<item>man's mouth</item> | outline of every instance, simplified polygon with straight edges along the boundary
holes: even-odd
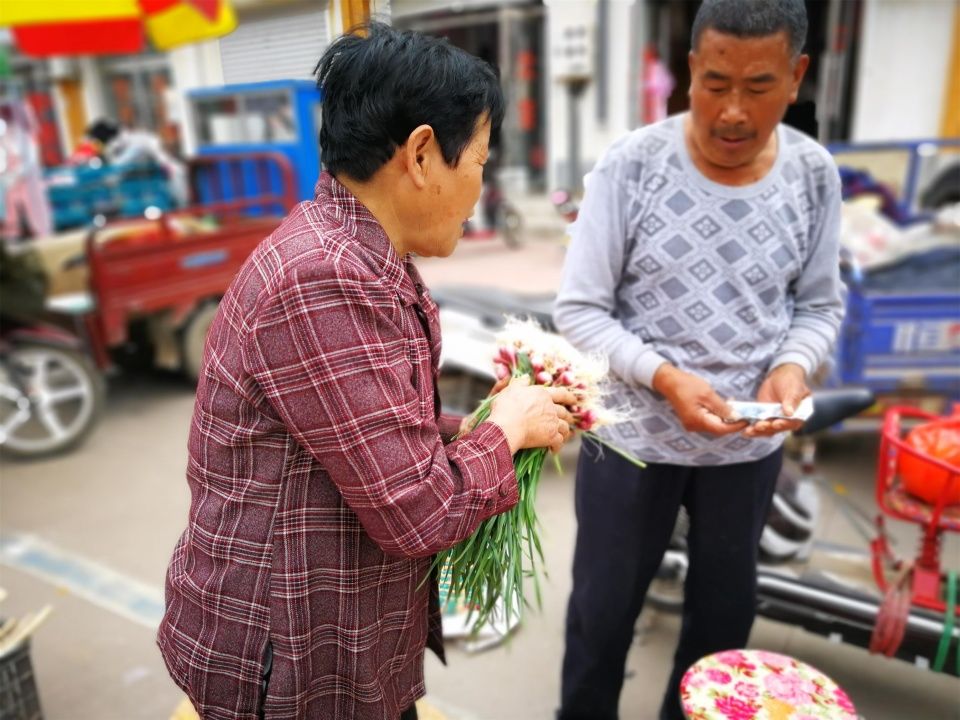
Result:
[[[727,148],[736,148],[741,147],[753,139],[753,135],[740,133],[728,134],[714,133],[713,136],[721,145]]]

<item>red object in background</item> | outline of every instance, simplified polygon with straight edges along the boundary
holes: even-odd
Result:
[[[945,490],[947,494],[946,505],[960,504],[960,416],[922,424],[908,432],[905,439],[907,445],[927,457],[938,459],[955,467],[957,472],[952,473],[926,461],[924,457],[907,453],[901,453],[899,459],[899,469],[905,489],[913,495],[933,504],[937,503]],[[953,479],[952,487],[945,489],[945,485]]]
[[[643,94],[643,118],[644,124],[651,124],[667,118],[667,104],[675,86],[675,81],[669,70],[660,58],[656,49],[653,45],[649,45],[644,49],[643,60],[643,68],[641,78],[641,87]]]
[[[517,67],[516,74],[517,80],[524,82],[533,82],[536,78],[536,56],[531,50],[523,50],[517,53],[516,59]]]
[[[52,99],[48,92],[31,92],[26,94],[25,98],[31,107],[36,118],[38,127],[36,139],[40,149],[42,163],[44,167],[56,167],[63,163],[63,157]]]
[[[42,20],[12,24],[11,30],[18,49],[25,54],[36,57],[64,55],[136,54],[146,48],[144,22],[149,22],[152,16],[158,16],[179,5],[192,6],[209,24],[217,24],[222,0],[140,0],[124,3],[112,2],[105,8],[92,4],[103,11],[104,17],[96,17],[89,13],[73,14],[70,0],[56,0],[65,11],[58,20],[50,22],[49,13],[41,13]],[[156,31],[150,30],[155,45],[169,47],[158,41]],[[72,0],[79,6],[85,0]],[[35,0],[37,4],[51,0]]]
[[[60,23],[47,23],[12,27],[13,35],[18,49],[28,55],[39,57],[58,55],[123,53],[137,53],[144,49],[144,34],[140,17],[117,19],[102,19],[82,21],[71,20]]]
[[[536,102],[531,98],[523,98],[517,102],[518,125],[522,131],[532,131],[536,128],[537,110]]]

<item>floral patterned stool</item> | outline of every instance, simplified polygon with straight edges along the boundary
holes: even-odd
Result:
[[[856,710],[845,691],[832,680],[814,667],[787,656],[759,650],[730,650],[705,657],[689,668],[681,682],[681,702],[687,720],[857,720]]]

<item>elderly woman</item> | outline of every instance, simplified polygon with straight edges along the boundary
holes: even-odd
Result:
[[[440,338],[437,310],[409,256],[448,256],[479,196],[490,134],[502,120],[503,101],[496,74],[487,64],[438,40],[372,23],[366,36],[346,35],[331,46],[316,68],[323,96],[322,173],[312,202],[303,203],[259,246],[233,282],[209,331],[189,441],[188,482],[193,496],[188,525],[174,551],[166,580],[166,611],[157,638],[170,673],[204,718],[278,718],[332,720],[393,720],[416,717],[414,701],[424,694],[423,656],[426,645],[443,657],[436,583],[425,582],[434,554],[470,536],[483,520],[512,508],[519,498],[511,455],[523,447],[559,447],[568,437],[570,392],[512,383],[499,394],[489,420],[456,441],[457,419],[441,415],[436,385]]]

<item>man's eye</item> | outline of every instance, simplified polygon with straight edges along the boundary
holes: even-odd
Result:
[[[726,91],[726,87],[707,87],[707,90],[712,93],[717,94],[718,94],[722,93]]]
[[[761,95],[765,94],[770,90],[767,88],[752,88],[748,91],[754,95]]]

